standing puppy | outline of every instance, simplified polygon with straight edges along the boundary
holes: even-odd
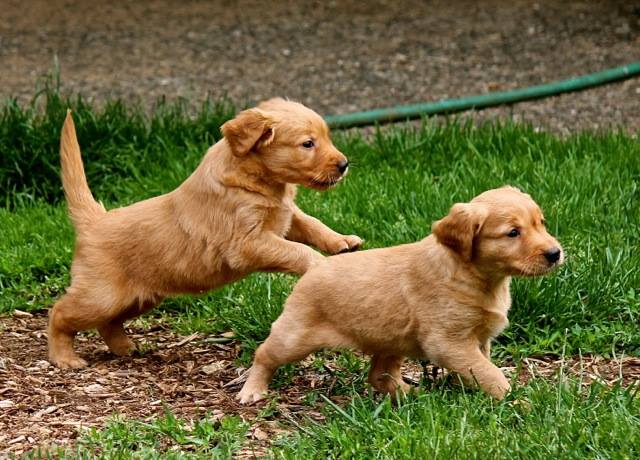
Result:
[[[279,366],[298,360],[323,347],[356,348],[372,355],[369,383],[378,391],[394,394],[399,389],[407,392],[409,386],[403,383],[400,368],[405,356],[428,359],[435,364],[455,372],[471,383],[477,382],[482,389],[500,400],[510,387],[504,375],[490,360],[490,343],[507,325],[507,313],[511,304],[509,285],[511,276],[535,276],[547,273],[563,262],[561,245],[545,230],[543,214],[531,197],[512,187],[504,187],[482,193],[470,202],[454,204],[448,216],[434,223],[432,235],[416,243],[331,257],[316,266],[301,278],[288,299],[282,314],[273,325],[269,337],[258,349],[247,381],[237,398],[244,404],[263,399],[272,375]]]
[[[68,114],[62,131],[61,146],[62,180],[71,218],[76,231],[76,246],[71,272],[71,286],[50,312],[48,332],[50,360],[60,368],[80,368],[88,364],[73,351],[73,337],[78,331],[96,328],[114,355],[125,355],[135,347],[123,328],[124,322],[154,307],[166,296],[189,293],[202,293],[241,278],[255,271],[279,271],[302,274],[325,257],[305,244],[332,254],[354,250],[361,245],[360,237],[339,235],[318,220],[303,213],[294,203],[297,183],[322,191],[336,185],[347,172],[348,160],[332,143],[327,125],[319,115],[300,104],[274,98],[240,114],[220,127],[224,138],[210,148],[200,165],[186,181],[170,193],[107,212],[93,197],[87,184],[72,117]]]

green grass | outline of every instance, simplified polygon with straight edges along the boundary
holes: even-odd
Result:
[[[177,418],[168,410],[165,415],[148,422],[127,419],[117,416],[112,417],[101,430],[92,429],[81,436],[76,449],[53,448],[32,451],[27,458],[123,459],[127,458],[146,459],[198,459],[211,458],[230,459],[242,444],[248,425],[238,417],[224,417],[218,421],[208,416],[194,422],[189,422]]]
[[[558,458],[569,459],[602,458],[634,459],[640,455],[640,401],[631,392],[617,388],[612,390],[596,385],[581,392],[575,381],[553,386],[543,381],[518,389],[508,400],[497,403],[481,394],[447,390],[426,392],[401,402],[395,407],[387,397],[381,401],[357,396],[344,408],[328,402],[328,420],[321,424],[310,422],[302,425],[295,435],[281,439],[274,448],[272,457],[286,459],[388,459],[411,458],[478,459],[509,458],[541,459]]]
[[[564,346],[568,353],[584,352],[640,354],[640,271],[640,236],[637,221],[640,211],[640,143],[624,133],[586,134],[564,140],[517,125],[486,125],[479,128],[457,123],[442,125],[429,123],[419,130],[396,129],[378,133],[371,141],[357,136],[337,136],[336,142],[354,163],[350,176],[338,189],[324,193],[302,190],[299,201],[303,208],[339,231],[364,236],[368,248],[392,245],[419,239],[430,232],[430,223],[446,214],[455,201],[467,201],[480,192],[509,182],[531,193],[545,211],[549,226],[565,247],[569,260],[555,275],[535,280],[516,280],[513,286],[513,305],[510,328],[498,339],[497,355],[523,355],[560,352]],[[0,310],[45,308],[66,285],[72,250],[72,232],[62,206],[37,202],[0,210],[0,227],[4,232],[0,244],[0,286],[3,290]],[[211,331],[232,328],[250,349],[267,335],[270,323],[277,316],[294,280],[291,276],[258,274],[234,285],[197,299],[191,297],[169,300],[162,309],[184,313],[176,320],[181,329]],[[122,169],[140,171],[139,176],[97,177],[90,183],[99,199],[105,198],[100,191],[109,187],[108,204],[126,203],[174,188],[189,174],[208,145],[205,141],[186,150],[183,145],[164,144],[165,157],[184,163],[180,169],[155,165],[153,158],[129,157],[118,149]],[[84,131],[83,119],[79,118],[79,133]],[[129,123],[125,115],[118,123]]]
[[[585,133],[565,139],[510,123],[475,126],[464,122],[426,123],[421,128],[387,128],[366,139],[356,133],[335,135],[336,144],[352,161],[350,176],[338,189],[322,193],[302,189],[298,201],[303,209],[339,231],[365,237],[367,249],[418,240],[429,233],[432,222],[446,214],[455,201],[467,201],[483,190],[510,183],[528,191],[542,206],[549,227],[566,248],[567,263],[550,277],[514,281],[510,327],[498,338],[493,354],[498,359],[549,353],[562,354],[592,353],[640,356],[640,191],[640,140],[623,132]],[[173,189],[194,169],[208,146],[219,137],[218,125],[230,116],[230,105],[209,103],[190,116],[186,106],[162,104],[150,115],[115,100],[99,110],[78,99],[68,101],[48,90],[29,108],[9,102],[0,115],[0,229],[0,314],[16,309],[35,310],[48,307],[66,288],[74,235],[65,214],[58,177],[58,133],[67,103],[75,107],[78,130],[92,191],[109,206],[123,205]],[[337,360],[343,370],[333,393],[356,397],[348,408],[329,411],[326,425],[305,424],[306,431],[284,440],[272,455],[290,457],[300,450],[310,457],[330,456],[344,458],[380,452],[380,458],[437,452],[446,457],[500,457],[501,452],[511,452],[516,456],[553,456],[569,448],[569,454],[606,458],[630,458],[615,444],[626,439],[638,441],[638,400],[623,390],[590,389],[584,395],[575,388],[538,383],[518,390],[533,403],[531,413],[508,403],[496,404],[481,394],[439,388],[394,408],[378,401],[357,398],[364,390],[365,364],[353,354],[322,353],[317,360]],[[264,339],[296,279],[285,274],[257,274],[202,297],[182,297],[168,300],[156,311],[182,333],[235,331],[245,350],[240,361],[247,365],[256,346]],[[118,443],[123,452],[138,452],[145,459],[160,431],[126,420],[84,437],[87,443]],[[274,386],[284,386],[298,370],[294,365],[279,373]],[[120,426],[130,427],[142,441],[131,446]],[[322,403],[321,392],[310,394],[309,405]]]
[[[96,110],[82,98],[63,98],[56,89],[57,83],[52,79],[45,79],[42,88],[28,106],[21,106],[14,100],[6,101],[0,108],[0,196],[5,207],[10,208],[43,200],[52,203],[60,202],[63,196],[59,180],[59,133],[68,108],[72,108],[75,121],[79,125],[78,136],[85,162],[86,173],[94,191],[103,201],[123,203],[158,194],[179,183],[193,170],[202,151],[202,147],[213,143],[220,138],[219,126],[233,115],[234,109],[228,101],[206,102],[193,114],[185,100],[170,104],[163,99],[156,101],[152,114],[148,117],[139,106],[126,106],[121,100],[108,101],[101,110]]]

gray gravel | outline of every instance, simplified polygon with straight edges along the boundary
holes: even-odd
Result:
[[[243,105],[276,95],[297,99],[325,114],[449,98],[538,84],[620,65],[640,58],[640,3],[631,1],[460,1],[415,2],[403,0],[303,2],[210,1],[38,0],[0,0],[0,98],[17,97],[24,102],[34,94],[38,77],[53,68],[54,54],[59,58],[64,91],[78,92],[100,103],[110,96],[150,103],[162,94],[171,99],[183,97],[195,103],[208,96],[226,96]],[[630,130],[640,129],[640,78],[592,90],[483,112],[479,118],[512,116],[532,121],[536,125],[564,133],[619,124]]]

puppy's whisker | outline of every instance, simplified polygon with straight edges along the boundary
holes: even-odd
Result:
[[[532,254],[534,255],[529,255],[525,257],[522,261],[521,272],[526,275],[534,276],[538,275],[540,271],[537,264],[535,262],[536,255]]]
[[[541,266],[539,262],[543,254],[537,254],[533,253],[535,254],[531,254],[525,258],[525,266],[528,273],[533,276],[537,276],[543,274],[548,270],[543,266]]]
[[[323,182],[327,180],[323,171],[322,171],[316,174],[312,180],[315,182]]]
[[[330,187],[334,185],[341,180],[343,176],[336,178],[332,177],[324,171],[321,171],[311,177],[310,182],[311,184],[324,187]]]

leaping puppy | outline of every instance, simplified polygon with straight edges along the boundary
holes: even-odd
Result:
[[[170,295],[205,292],[244,277],[255,271],[281,271],[301,275],[324,257],[308,245],[330,254],[357,250],[363,241],[358,237],[341,235],[299,209],[294,202],[297,183],[322,191],[335,186],[348,172],[348,160],[332,143],[327,125],[318,114],[303,105],[277,98],[242,112],[221,127],[223,138],[209,149],[199,166],[188,179],[172,192],[127,206],[108,211],[94,199],[87,183],[72,117],[68,112],[62,131],[61,145],[62,182],[72,222],[76,231],[75,253],[71,269],[71,285],[50,311],[48,334],[50,361],[61,368],[80,368],[88,365],[73,349],[74,335],[79,331],[96,328],[114,355],[126,355],[136,346],[125,334],[124,322],[149,310]]]

